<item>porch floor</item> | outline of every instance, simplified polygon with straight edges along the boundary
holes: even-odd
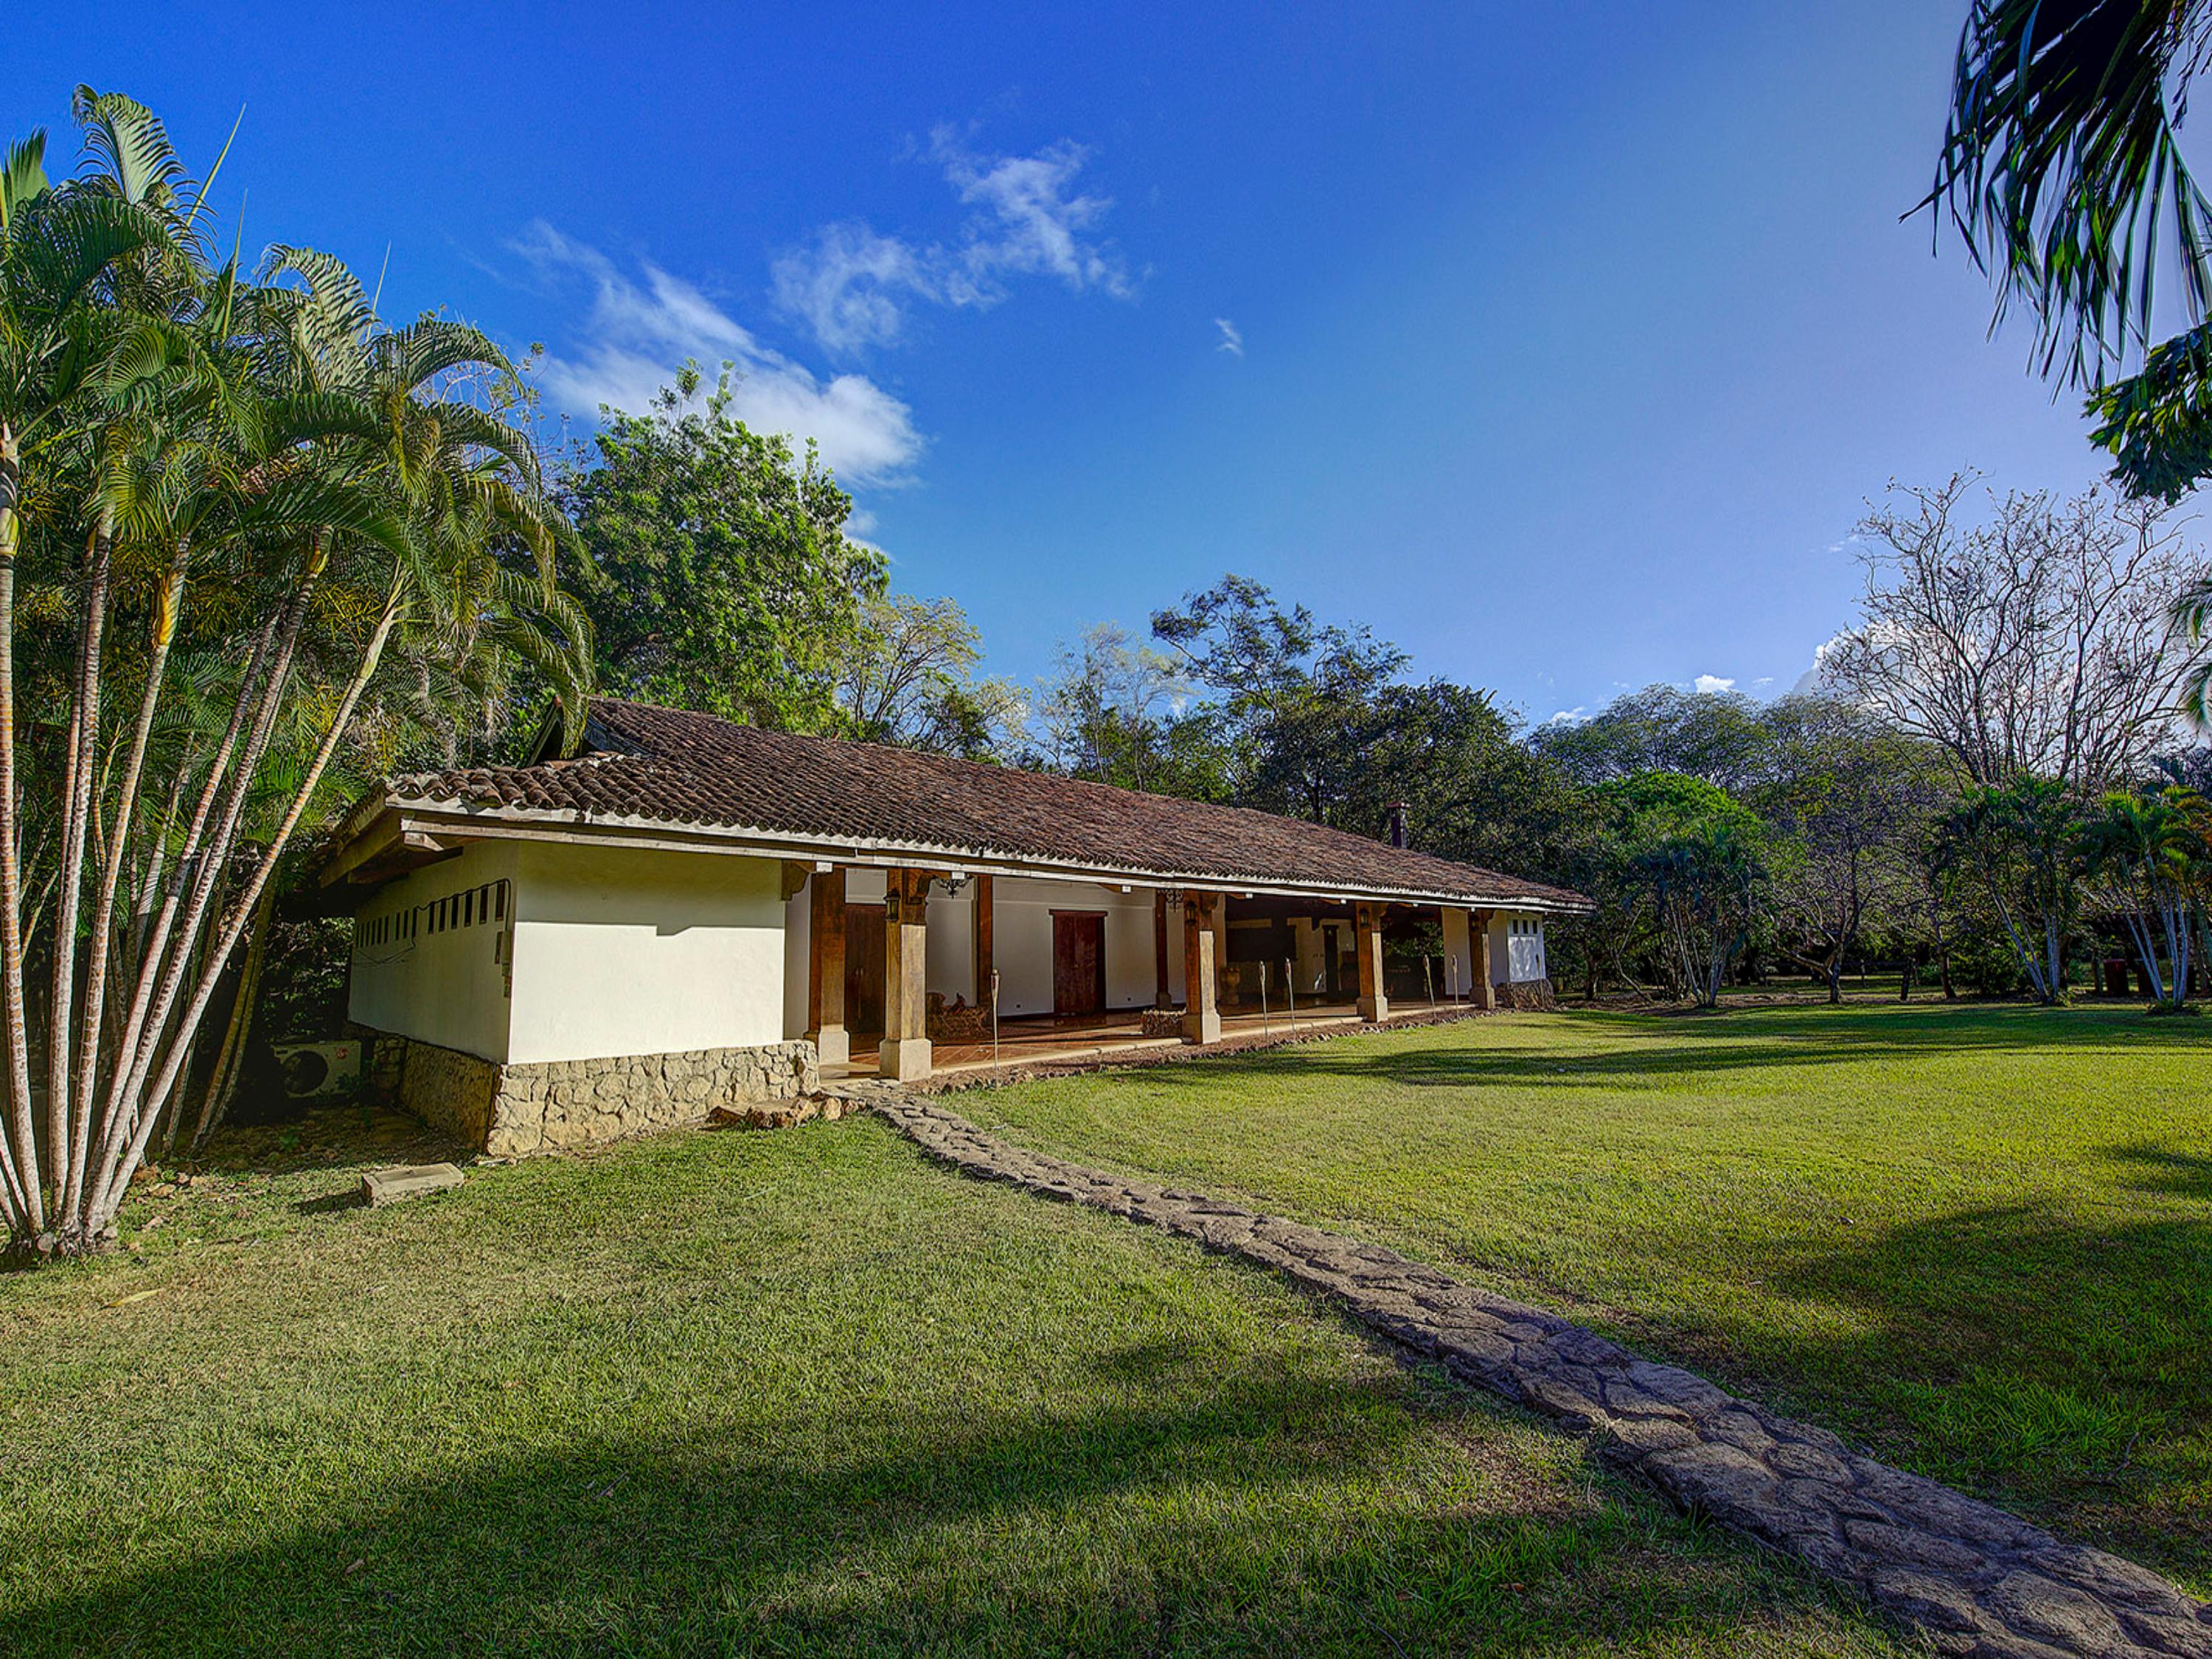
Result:
[[[991,1043],[939,1043],[932,1051],[933,1074],[989,1071],[996,1065],[1009,1067],[1102,1058],[1122,1053],[1183,1047],[1179,1037],[1146,1037],[1142,1031],[1143,1010],[1120,1010],[1089,1016],[1024,1016],[1001,1019],[996,1059]],[[1279,1009],[1263,1013],[1240,1008],[1222,1012],[1222,1041],[1291,1031],[1294,1023]],[[880,1034],[854,1035],[849,1063],[822,1067],[824,1080],[841,1080],[876,1075]],[[1354,1004],[1345,1002],[1299,1006],[1294,1024],[1298,1031],[1361,1024]],[[1422,1015],[1455,1005],[1448,1000],[1422,1001],[1394,1005],[1389,1018]]]

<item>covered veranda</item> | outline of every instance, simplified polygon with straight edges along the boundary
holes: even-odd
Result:
[[[1284,894],[1030,877],[900,866],[879,869],[823,859],[788,881],[793,991],[804,986],[804,1030],[830,1078],[878,1075],[909,1083],[938,1073],[1061,1062],[1175,1044],[1200,1047],[1392,1018],[1394,1003],[1407,1012],[1493,1007],[1510,965],[1493,961],[1501,913],[1492,908],[1364,898],[1346,893]]]

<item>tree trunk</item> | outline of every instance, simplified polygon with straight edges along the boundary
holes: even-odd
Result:
[[[30,1091],[27,1011],[24,998],[24,964],[13,665],[15,559],[20,544],[20,521],[16,509],[20,481],[20,443],[13,426],[0,420],[0,1001],[3,1000],[10,1151],[0,1166],[0,1182],[5,1182],[10,1231],[24,1240],[38,1237],[46,1226]]]
[[[251,939],[214,1075],[210,1079],[190,1146],[194,1153],[224,1117],[235,1094],[253,1021],[276,893],[274,883],[267,886],[255,913]]]
[[[68,1196],[82,1184],[72,1170],[72,1151],[77,1139],[71,1119],[74,1097],[75,979],[83,872],[95,782],[105,623],[113,547],[112,518],[103,511],[91,533],[85,560],[76,678],[72,695],[63,781],[64,817],[47,1054],[49,1179],[58,1224],[66,1234],[77,1214]]]
[[[102,860],[100,888],[92,923],[76,1074],[78,1100],[73,1110],[75,1135],[66,1207],[74,1212],[81,1201],[83,1169],[90,1151],[90,1133],[97,1103],[95,1086],[99,1055],[106,1021],[106,993],[115,904],[151,732],[184,590],[185,550],[180,544],[160,591],[151,630],[146,682],[125,758],[124,775],[118,791],[114,820]]]
[[[126,1146],[106,1165],[93,1214],[95,1231],[109,1219],[151,1133],[155,1118],[176,1083],[185,1051],[203,1015],[214,984],[259,898],[349,724],[360,698],[373,677],[401,609],[404,591],[404,575],[395,572],[394,582],[373,635],[330,723],[321,744],[235,908],[224,925],[155,1079],[142,1101],[138,1123]]]

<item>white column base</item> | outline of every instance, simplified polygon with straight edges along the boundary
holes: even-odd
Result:
[[[902,1083],[917,1081],[929,1077],[932,1068],[932,1042],[925,1038],[886,1039],[880,1044],[878,1076]]]
[[[813,1042],[817,1048],[818,1063],[825,1065],[850,1063],[850,1039],[848,1031],[842,1024],[824,1026],[808,1035],[808,1040]]]

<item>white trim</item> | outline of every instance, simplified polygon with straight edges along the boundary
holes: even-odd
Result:
[[[1249,876],[1164,870],[982,852],[942,843],[840,838],[801,833],[671,823],[665,821],[621,816],[593,816],[573,808],[546,811],[391,797],[386,803],[401,815],[404,827],[501,839],[611,844],[659,850],[720,852],[817,862],[827,853],[845,864],[891,868],[918,864],[956,866],[967,873],[1037,876],[1158,888],[1193,887],[1247,896],[1442,904],[1562,915],[1589,914],[1595,907],[1522,896],[1359,885],[1321,886]]]

